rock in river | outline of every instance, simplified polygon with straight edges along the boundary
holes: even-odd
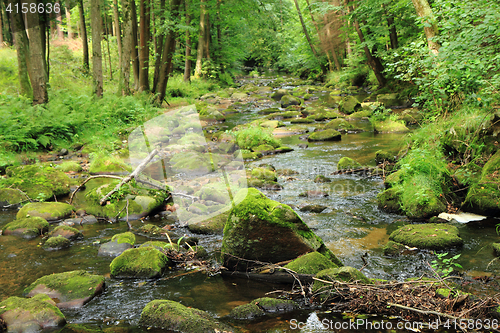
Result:
[[[113,236],[110,242],[105,243],[101,245],[98,252],[98,256],[109,256],[114,257],[118,256],[126,250],[132,248],[135,243],[135,235],[130,232],[124,232],[126,233],[117,234]]]
[[[55,221],[63,219],[69,216],[74,211],[74,207],[68,204],[59,202],[37,202],[35,203],[30,203],[20,209],[16,216],[18,219],[26,217],[35,217],[35,216],[43,218],[48,221]]]
[[[30,239],[35,238],[40,235],[48,231],[49,223],[45,219],[38,217],[30,217],[18,219],[5,225],[3,229],[3,235],[12,235],[21,237],[26,239]]]
[[[389,239],[395,242],[403,244],[411,247],[415,247],[425,249],[441,250],[464,245],[463,241],[460,237],[458,228],[449,224],[440,224],[429,223],[425,224],[414,224],[403,226],[394,231],[390,236]]]
[[[169,260],[165,254],[153,247],[142,247],[138,248],[132,248],[125,251],[111,262],[110,267],[112,277],[127,278],[150,278],[159,277],[168,265]]]

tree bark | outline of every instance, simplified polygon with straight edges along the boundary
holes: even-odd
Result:
[[[155,51],[155,65],[153,81],[153,93],[156,93],[156,89],[158,84],[159,78],[159,74],[161,66],[161,57],[163,49],[165,36],[162,33],[161,35],[157,37],[157,41]],[[161,13],[165,12],[165,0],[161,0],[160,3],[160,11]],[[164,23],[165,19],[164,20],[164,15],[160,15],[160,19],[159,24],[161,27]]]
[[[67,26],[67,38],[69,39],[73,39],[74,37],[74,35],[71,26],[71,15],[70,11],[71,7],[71,2],[70,0],[66,0],[65,10]]]
[[[1,5],[0,8],[0,47],[1,49],[4,45],[3,30],[3,9]]]
[[[1,36],[4,38],[4,42],[8,45],[13,45],[13,41],[11,27],[10,29],[11,24],[11,20],[10,17],[5,10],[5,5],[4,1],[0,1],[0,9],[2,17],[3,31],[4,36]]]
[[[139,91],[149,91],[149,51],[150,29],[150,4],[148,0],[140,0],[140,36],[139,59]]]
[[[134,89],[137,90],[139,85],[139,69],[138,46],[138,28],[137,30],[138,25],[135,1],[131,1],[131,9],[132,31],[132,46],[131,50],[132,54],[132,65],[134,77]]]
[[[119,90],[119,94],[125,96],[130,94],[130,62],[131,58],[132,36],[132,29],[131,6],[131,2],[135,0],[122,0],[122,8],[123,30],[123,46],[120,67]]]
[[[55,21],[57,34],[58,39],[64,39],[64,33],[61,28],[62,22],[62,11],[60,10],[58,11],[60,12],[56,13],[56,23]],[[56,4],[58,4],[60,9],[60,3],[61,2],[57,1],[56,0]]]
[[[440,45],[434,39],[438,34],[438,30],[437,23],[429,4],[427,0],[412,0],[414,6],[418,16],[423,18],[425,26],[424,25],[424,30],[428,44],[429,49],[433,54],[437,55],[439,51]]]
[[[114,32],[117,39],[117,43],[119,59],[119,64],[123,63],[122,62],[122,42],[120,25],[119,18],[119,13],[117,0],[113,0],[113,15],[115,31]]]
[[[82,40],[83,52],[83,71],[88,72],[90,67],[89,66],[89,61],[88,40],[87,35],[85,18],[83,0],[78,0],[78,4],[80,20],[80,35]]]
[[[197,57],[195,69],[195,78],[199,78],[201,75],[202,65],[202,61],[204,52],[205,42],[204,40],[205,36],[205,26],[206,7],[205,0],[201,0],[200,7],[200,26],[198,44],[197,53]]]
[[[207,10],[205,13],[205,21],[204,28],[205,26],[204,35],[204,40],[205,44],[204,46],[205,58],[209,59],[211,58],[210,53],[210,36],[211,38],[210,29],[210,22],[209,17],[210,19],[209,13]]]
[[[394,18],[390,14],[386,13],[387,17],[387,22],[389,29],[389,33],[390,39],[391,49],[397,49],[398,47],[398,39],[397,34],[396,27],[394,23]]]
[[[185,59],[184,78],[183,76],[184,81],[188,82],[190,81],[191,69],[191,47],[190,34],[189,30],[186,30],[186,42]],[[185,0],[186,24],[188,26],[190,26],[190,22],[189,4],[189,0]]]
[[[15,41],[15,45],[17,52],[18,71],[18,75],[20,87],[20,95],[30,98],[32,97],[32,91],[29,74],[28,68],[30,67],[29,62],[30,57],[29,54],[29,43],[25,28],[25,25],[22,14],[13,12],[11,16],[12,30],[14,33]],[[17,2],[13,0],[10,0],[9,3],[12,6]]]
[[[31,84],[33,91],[33,105],[44,104],[48,102],[47,83],[47,77],[46,68],[44,64],[45,55],[44,50],[44,39],[41,35],[46,33],[41,26],[38,13],[32,13],[28,12],[26,15],[28,27],[29,41],[29,58],[30,56],[29,68]],[[38,3],[34,0],[31,0],[29,5]]]
[[[100,98],[103,94],[103,82],[102,59],[101,41],[102,37],[102,24],[101,11],[100,0],[91,0],[91,19],[92,39],[92,43],[93,77],[93,90],[95,95]]]
[[[109,40],[109,36],[112,35],[112,30],[111,28],[111,33],[107,22],[107,16],[108,15],[104,14],[105,21],[105,25],[107,28],[106,33],[107,31],[106,38],[107,49],[109,64],[110,81],[111,80],[113,80],[112,67],[112,62],[111,58]]]

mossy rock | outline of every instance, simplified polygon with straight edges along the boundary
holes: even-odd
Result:
[[[500,243],[492,243],[492,246],[495,256],[499,257],[500,255]]]
[[[132,167],[124,162],[123,160],[118,157],[110,155],[99,154],[94,157],[89,166],[89,173],[94,174],[127,174],[132,171]]]
[[[392,93],[388,94],[381,94],[377,95],[377,102],[378,102],[382,104],[387,108],[387,107],[396,106],[400,106],[404,104],[404,100],[400,99],[397,93]]]
[[[291,95],[290,95],[287,94],[282,96],[280,101],[281,105],[282,108],[286,108],[293,105],[300,105],[301,103],[300,99],[297,98]]]
[[[261,110],[256,113],[261,114],[262,114],[266,115],[275,113],[279,113],[280,111],[280,109],[278,108],[272,107],[274,108],[268,108]]]
[[[331,129],[327,129],[327,130],[320,131],[312,133],[308,138],[308,141],[337,141],[341,140],[341,133],[335,130]]]
[[[404,123],[403,123],[399,121],[395,121],[390,119],[387,119],[382,121],[376,120],[372,120],[371,122],[373,126],[376,133],[405,133],[409,132],[409,130]]]
[[[270,152],[274,152],[276,148],[268,144],[263,144],[253,148],[251,149],[255,152],[259,152],[263,154],[269,153]]]
[[[49,223],[45,219],[38,217],[29,217],[15,220],[9,223],[4,226],[2,231],[3,235],[12,235],[24,238],[29,239],[35,238],[42,234],[47,232],[49,227]]]
[[[362,111],[358,111],[353,113],[346,117],[347,120],[353,120],[358,119],[367,118],[371,117],[373,113],[372,111],[364,110]]]
[[[161,275],[169,263],[169,260],[166,255],[155,248],[151,247],[144,247],[140,248],[133,248],[126,250],[112,261],[110,265],[110,269],[112,277],[131,278],[152,278],[161,276]]]
[[[66,238],[69,240],[74,240],[83,238],[83,234],[77,229],[66,225],[61,225],[56,227],[53,231],[51,231],[49,235],[54,237],[61,236]]]
[[[0,208],[8,208],[6,207],[13,209],[18,208],[20,204],[28,200],[26,196],[21,192],[19,190],[8,188],[0,188]]]
[[[83,169],[79,162],[72,161],[66,161],[62,163],[55,166],[55,168],[62,171],[66,173],[69,172],[81,172]]]
[[[268,180],[276,182],[277,180],[276,172],[263,167],[260,167],[252,169],[251,174],[252,177],[255,178],[264,180]]]
[[[406,248],[404,244],[398,243],[390,240],[390,241],[386,242],[388,243],[383,247],[383,251],[384,255],[389,256],[395,256],[401,254],[404,250],[405,252]]]
[[[500,192],[498,189],[500,185],[500,149],[487,162],[482,169],[481,178],[478,183],[471,186],[468,192],[463,207],[469,210],[481,214],[486,214],[492,216],[498,216],[500,213]]]
[[[359,99],[354,96],[344,96],[339,102],[339,110],[346,114],[351,114],[360,109],[361,109],[361,105]]]
[[[355,268],[347,266],[336,268],[329,268],[321,271],[316,274],[316,278],[326,281],[330,281],[332,282],[336,281],[345,282],[358,282],[364,284],[372,284],[371,280],[364,276],[360,271]],[[317,280],[315,280],[313,284],[312,291],[314,293],[325,287],[331,287],[331,285]],[[327,293],[323,295],[327,296]]]
[[[195,202],[188,207],[188,210],[193,213],[200,215],[205,215],[208,213],[209,213],[208,207],[200,203],[196,202]]]
[[[316,274],[321,271],[330,268],[334,268],[339,267],[323,255],[318,252],[311,252],[300,257],[294,260],[288,264],[283,266],[299,274]]]
[[[394,163],[395,161],[396,160],[394,155],[386,151],[382,150],[378,150],[375,154],[375,160],[377,164],[378,164],[382,163],[386,161],[390,163]]]
[[[314,117],[308,117],[306,118],[301,118],[291,119],[290,122],[291,124],[295,124],[306,123],[304,124],[314,123],[315,121]]]
[[[263,154],[259,152],[255,152],[245,151],[242,154],[242,159],[245,161],[249,161],[256,160],[262,157],[263,155]]]
[[[273,180],[269,180],[258,178],[251,177],[247,179],[246,178],[246,183],[247,187],[251,187],[263,189],[268,190],[280,190],[283,188],[280,184]]]
[[[251,319],[271,313],[283,313],[292,311],[299,308],[298,304],[296,302],[289,300],[285,300],[266,297],[262,297],[254,300],[247,304],[241,305],[231,310],[230,314],[228,316],[231,318],[241,320],[247,320]]]
[[[30,203],[26,205],[20,209],[16,216],[18,219],[26,217],[39,217],[43,218],[48,221],[55,221],[63,219],[71,215],[74,209],[74,207],[68,204],[60,202],[36,202],[34,203]]]
[[[326,129],[332,129],[336,130],[340,132],[348,132],[361,131],[358,129],[354,128],[354,126],[350,123],[344,119],[340,118],[338,118],[330,121],[326,124],[325,124],[323,128]]]
[[[60,235],[57,236],[49,237],[43,246],[44,249],[52,251],[53,250],[59,250],[67,248],[71,246],[71,244],[70,240]]]
[[[328,183],[332,181],[331,179],[327,177],[322,175],[319,175],[315,177],[314,182],[317,183]]]
[[[337,169],[340,170],[355,170],[361,168],[362,166],[360,163],[348,157],[342,157],[337,164]]]
[[[295,175],[299,174],[299,172],[291,169],[279,169],[276,171],[278,175],[283,176],[288,176]]]
[[[9,187],[14,189],[18,189],[24,192],[29,198],[42,201],[51,200],[55,197],[53,196],[60,197],[70,193],[70,188],[71,180],[65,173],[50,166],[44,165],[28,165],[26,166],[11,166],[6,169],[7,178],[0,179],[0,188],[5,188]]]
[[[188,224],[188,229],[192,232],[198,234],[222,234],[225,225],[227,221],[229,214],[229,210],[221,213],[202,221],[193,222]]]
[[[418,174],[411,177],[407,183],[408,184],[412,184],[413,186],[404,189],[401,196],[401,207],[407,216],[413,219],[423,219],[428,218],[446,211],[446,205],[440,184],[430,175]]]
[[[401,196],[404,190],[400,187],[396,187],[390,188],[381,192],[377,196],[377,202],[379,209],[387,212],[400,213],[402,212],[401,205]]]
[[[65,317],[51,298],[44,294],[40,294],[30,298],[10,297],[0,303],[0,318],[6,323],[8,332],[37,332],[43,329],[51,329],[64,325],[66,321]]]
[[[323,211],[329,207],[317,204],[312,204],[314,205],[307,205],[300,208],[300,211],[305,212],[321,213]]]
[[[268,120],[261,123],[260,124],[261,127],[268,128],[274,128],[283,127],[286,125],[282,122],[277,120]]]
[[[105,282],[104,276],[91,274],[83,270],[76,270],[62,273],[47,275],[38,279],[25,289],[23,294],[28,297],[32,297],[39,294],[45,294],[51,298],[56,300],[57,304],[60,309],[75,308],[80,308],[104,290]]]
[[[133,246],[135,243],[135,239],[136,241],[135,235],[131,232],[123,232],[125,233],[116,234],[112,237],[111,241],[115,242],[118,244],[127,243]]]
[[[249,263],[234,258],[241,258],[274,263],[293,259],[303,254],[314,251],[320,252],[339,266],[343,265],[324,244],[322,240],[306,225],[293,209],[286,205],[270,199],[254,188],[250,188],[246,191],[242,190],[235,196],[235,201],[240,203],[231,210],[225,227],[221,252],[226,254],[223,259],[227,267],[231,269],[246,270]]]
[[[398,185],[401,184],[405,175],[406,174],[404,170],[401,169],[386,176],[384,183],[386,187],[393,187]]]
[[[429,223],[427,224],[417,224],[407,225],[399,228],[390,235],[389,239],[396,242],[412,247],[424,249],[442,250],[462,246],[464,241],[460,237],[458,228],[449,224],[439,224]]]
[[[203,186],[200,190],[199,197],[203,200],[208,200],[217,202],[222,204],[226,204],[230,199],[228,194],[221,191],[213,186],[205,185],[207,186]]]
[[[165,330],[179,332],[192,332],[209,333],[225,331],[232,331],[232,329],[225,324],[220,323],[206,312],[195,308],[189,308],[177,302],[169,300],[153,300],[147,304],[141,313],[139,324],[141,326],[159,328]]]

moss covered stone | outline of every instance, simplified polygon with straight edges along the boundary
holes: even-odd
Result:
[[[42,234],[47,232],[49,227],[49,223],[45,219],[38,217],[30,217],[18,219],[5,225],[2,230],[3,235],[12,235],[20,237],[27,239],[31,239],[36,237]]]
[[[6,173],[8,178],[0,179],[0,188],[5,188],[9,187],[18,189],[24,192],[32,199],[43,201],[51,199],[69,194],[71,181],[69,177],[65,173],[50,166],[44,165],[29,165],[25,166],[12,166],[7,168]]]
[[[301,124],[301,123],[305,124],[314,123],[315,121],[314,117],[310,116],[309,117],[303,118],[299,118],[291,119],[290,122],[292,124]]]
[[[442,190],[436,179],[430,175],[418,174],[411,177],[407,183],[408,184],[412,184],[412,188],[405,188],[401,196],[401,207],[408,217],[415,219],[422,219],[437,215],[446,210],[446,202],[442,194]]]
[[[266,297],[262,297],[254,300],[247,304],[242,305],[232,309],[228,316],[234,319],[245,320],[252,319],[270,313],[282,313],[292,311],[299,308],[298,304],[296,302],[289,300],[285,300]]]
[[[0,208],[7,207],[5,206],[10,206],[10,208],[16,208],[23,202],[28,200],[26,196],[21,192],[19,190],[8,188],[0,188]]]
[[[332,252],[327,249],[322,240],[310,230],[293,209],[286,205],[269,199],[259,191],[251,187],[246,191],[239,191],[234,200],[240,203],[231,210],[225,228],[221,252],[226,254],[223,258],[228,268],[243,270],[247,268],[248,262],[242,262],[234,257],[267,262],[278,262],[293,259],[308,252],[317,251],[321,253],[338,265],[342,265]]]
[[[405,133],[409,132],[409,130],[404,123],[403,123],[399,121],[395,121],[390,119],[387,119],[382,121],[378,120],[373,120],[371,121],[373,126],[376,133]]]
[[[500,256],[500,243],[492,243],[492,246],[494,253],[497,257]]]
[[[390,240],[390,241],[386,242],[388,243],[383,247],[383,251],[384,255],[389,256],[393,256],[398,255],[403,252],[406,248],[404,244],[398,243]]]
[[[263,167],[260,167],[252,169],[251,174],[252,177],[265,180],[277,181],[277,179],[276,172]]]
[[[199,234],[222,234],[229,215],[229,211],[226,211],[211,217],[205,220],[192,223],[188,223],[188,228],[191,232]]]
[[[332,181],[331,179],[327,177],[322,175],[319,175],[315,177],[314,182],[317,183],[328,183]]]
[[[132,171],[132,167],[124,162],[123,160],[116,156],[100,154],[97,154],[91,162],[89,168],[89,172],[92,174],[121,174],[128,173]]]
[[[341,140],[341,133],[333,129],[326,129],[328,130],[324,130],[312,133],[308,138],[308,141],[336,141]]]
[[[123,232],[125,233],[116,234],[112,237],[111,241],[113,241],[119,244],[126,243],[133,245],[135,244],[135,235],[131,232]]]
[[[112,277],[135,278],[150,278],[159,277],[167,266],[169,262],[169,260],[165,254],[153,247],[141,247],[139,248],[132,248],[125,251],[113,260],[110,265],[110,269]]]
[[[369,118],[373,113],[373,112],[368,110],[364,110],[362,111],[358,111],[353,113],[346,117],[347,120],[352,120],[365,118]]]
[[[389,239],[396,242],[412,247],[418,247],[416,248],[439,250],[462,246],[464,241],[460,237],[458,228],[449,224],[437,224],[429,223],[427,224],[417,224],[407,225],[399,228],[390,235]]]
[[[286,108],[289,106],[296,105],[300,105],[301,103],[300,99],[297,98],[291,95],[290,95],[287,94],[282,96],[280,101],[282,108]]]
[[[43,329],[53,328],[64,325],[66,321],[65,317],[57,307],[50,297],[44,294],[40,294],[30,298],[10,297],[0,303],[0,318],[6,323],[8,332],[37,332]]]
[[[392,154],[386,151],[382,150],[378,150],[375,154],[375,160],[377,164],[378,164],[382,163],[386,161],[392,163],[396,162],[395,161],[395,156]]]
[[[388,189],[381,192],[377,195],[377,202],[379,209],[389,212],[398,213],[402,212],[400,199],[403,192],[402,187],[394,187]]]
[[[66,217],[70,216],[74,209],[74,207],[68,204],[60,202],[37,202],[35,203],[30,203],[26,205],[20,209],[16,216],[17,218],[32,217],[41,217],[48,221],[54,221],[66,218]]]
[[[361,168],[362,166],[360,163],[348,157],[342,157],[337,164],[337,169],[340,170],[355,170]]]
[[[62,163],[55,166],[56,168],[57,169],[62,171],[66,173],[69,172],[81,172],[83,169],[79,162],[73,161],[66,161]]]
[[[77,229],[66,225],[59,225],[61,226],[57,226],[54,230],[50,232],[50,236],[61,236],[66,238],[70,240],[74,240],[78,239],[83,238],[83,234]]]
[[[344,96],[339,102],[339,110],[345,113],[346,114],[351,114],[360,109],[361,109],[361,105],[360,102],[356,96]]]
[[[329,122],[323,126],[326,129],[332,129],[336,130],[340,132],[350,132],[357,131],[357,129],[350,123],[344,119],[340,118],[336,119],[334,119]]]
[[[190,332],[211,333],[219,331],[233,331],[228,326],[217,321],[206,312],[195,308],[189,308],[177,302],[169,300],[155,300],[148,303],[142,311],[139,323],[142,326],[160,328],[166,330],[180,332]]]
[[[45,294],[51,298],[56,300],[57,305],[60,309],[73,308],[79,308],[81,307],[103,291],[105,284],[104,276],[91,274],[83,270],[77,270],[62,273],[47,275],[38,279],[24,290],[24,295],[28,297],[32,297],[39,294]]]
[[[70,240],[60,235],[57,236],[49,237],[43,246],[45,250],[58,250],[70,247],[72,245],[71,244]]]
[[[300,257],[294,260],[284,267],[294,271],[299,274],[315,274],[323,270],[330,268],[334,268],[339,267],[323,255],[318,252],[311,252]]]
[[[397,93],[391,93],[389,94],[381,94],[377,95],[377,102],[378,102],[382,104],[386,107],[396,106],[400,106],[404,104],[402,99],[400,99]]]

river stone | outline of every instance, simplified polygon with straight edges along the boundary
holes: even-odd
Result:
[[[7,188],[1,188],[0,191],[0,208],[5,208],[9,206],[8,208],[15,209],[13,208],[18,208],[21,203],[27,200],[26,195],[25,195],[20,191],[15,189]]]
[[[405,133],[409,132],[409,130],[402,122],[398,121],[394,121],[390,119],[388,119],[381,121],[373,120],[371,121],[374,128],[375,133]]]
[[[57,307],[61,309],[76,308],[80,308],[103,291],[105,284],[105,280],[104,276],[90,274],[83,270],[76,270],[67,272],[43,276],[37,280],[24,290],[23,294],[28,297],[32,297],[39,294],[45,294],[56,301]]]
[[[99,154],[90,162],[89,168],[89,173],[94,174],[127,174],[132,171],[132,167],[124,162],[123,160],[118,157],[109,155]]]
[[[343,133],[348,132],[361,131],[361,130],[354,128],[354,126],[350,123],[344,119],[340,118],[338,118],[330,121],[326,124],[325,124],[323,128],[326,129],[333,129]]]
[[[153,300],[146,305],[141,314],[139,325],[142,326],[160,328],[164,330],[179,332],[191,332],[210,333],[226,331],[228,332],[233,331],[230,327],[219,322],[206,312],[198,309],[187,307],[177,302],[169,300]]]
[[[396,106],[400,106],[404,104],[404,101],[399,98],[397,93],[391,93],[389,94],[383,94],[377,95],[377,102],[381,103],[382,104],[386,107]]]
[[[236,92],[231,95],[231,99],[235,99],[240,100],[244,99],[248,97],[248,94],[243,92]]]
[[[337,169],[340,170],[355,170],[361,168],[362,166],[360,163],[348,157],[342,157],[339,161],[337,165]]]
[[[222,234],[230,211],[227,211],[222,213],[205,220],[193,222],[188,224],[188,229],[192,232],[198,234]]]
[[[331,179],[327,177],[322,175],[319,175],[315,177],[314,182],[317,183],[328,183],[332,181]]]
[[[132,248],[125,251],[113,260],[110,265],[111,276],[121,278],[150,278],[159,277],[168,265],[169,260],[165,254],[153,247],[141,247],[139,248]]]
[[[339,110],[346,114],[351,114],[360,109],[361,109],[361,105],[357,97],[355,96],[344,96],[339,102]]]
[[[323,211],[329,207],[317,204],[312,204],[314,205],[307,205],[300,208],[300,211],[305,212],[321,213]]]
[[[131,248],[134,246],[133,245],[126,243],[120,243],[120,244],[115,241],[111,241],[101,245],[98,251],[98,256],[107,257],[107,256],[112,257],[116,257],[118,256],[126,250]]]
[[[460,237],[458,228],[452,225],[446,224],[439,224],[429,223],[427,224],[415,224],[403,226],[391,233],[389,240],[412,247],[416,247],[422,249],[442,250],[460,246],[463,246],[463,241]]]
[[[30,203],[26,205],[20,209],[16,216],[18,219],[26,217],[41,217],[48,221],[55,221],[63,219],[71,215],[74,209],[74,207],[68,204],[59,202],[38,202],[34,203]]]
[[[328,130],[324,130],[312,133],[308,138],[308,141],[336,141],[341,140],[341,133],[333,129],[326,129]]]
[[[70,247],[72,245],[71,244],[70,240],[60,235],[52,237],[51,237],[47,240],[43,246],[44,249],[50,251],[55,250],[59,250]]]
[[[330,268],[337,268],[338,266],[319,252],[312,252],[299,257],[283,267],[294,271],[299,274],[316,274],[321,271]]]
[[[369,118],[373,113],[372,111],[364,110],[362,111],[358,111],[351,114],[344,119],[350,120],[353,120],[365,118]]]
[[[321,280],[335,282],[333,281],[348,282],[352,282],[357,281],[363,284],[371,284],[371,281],[361,272],[355,268],[347,266],[336,268],[329,268],[321,271],[316,274],[316,278]],[[315,280],[312,287],[312,293],[316,292],[323,288],[328,287],[332,287],[331,285],[317,280]],[[323,299],[329,294],[324,292],[321,297]]]
[[[325,197],[329,196],[329,194],[323,191],[315,190],[309,190],[299,194],[299,197]]]
[[[63,326],[66,322],[65,317],[57,307],[52,299],[43,293],[30,298],[10,297],[0,303],[0,318],[6,323],[8,332],[25,333],[29,333],[38,332],[43,329],[54,328],[59,326]]]
[[[270,313],[283,313],[292,311],[299,308],[298,304],[292,300],[274,299],[276,298],[263,297],[254,300],[247,304],[241,305],[231,310],[230,314],[228,316],[234,319],[242,320],[246,320],[255,318]]]
[[[6,172],[7,178],[0,179],[0,188],[5,188],[9,187],[18,189],[24,192],[32,199],[43,201],[54,199],[54,196],[58,197],[66,195],[70,193],[70,188],[71,180],[65,173],[50,166],[46,165],[27,165],[25,166],[12,166],[7,168]]]
[[[225,227],[221,251],[223,255],[223,259],[226,267],[245,271],[251,263],[237,259],[239,258],[275,263],[292,259],[309,252],[317,251],[323,254],[338,265],[342,265],[332,252],[326,247],[321,239],[310,230],[293,209],[286,205],[270,199],[256,189],[248,187],[248,194],[241,190],[236,196],[234,201],[241,202],[231,210]]]
[[[69,226],[64,225],[60,225],[55,228],[49,235],[54,237],[61,236],[66,238],[69,240],[74,240],[78,239],[83,238],[83,234],[77,229]]]
[[[297,98],[291,95],[290,95],[287,94],[282,96],[280,101],[281,105],[282,108],[286,108],[289,106],[296,105],[300,105],[301,103],[300,99]]]
[[[377,164],[378,164],[382,163],[386,161],[390,163],[394,163],[396,160],[395,156],[392,154],[386,151],[382,150],[378,150],[375,154],[375,160]]]
[[[5,225],[2,230],[3,235],[12,235],[24,238],[29,239],[35,238],[42,234],[47,232],[49,227],[49,223],[45,219],[38,217],[29,217],[15,220]]]

